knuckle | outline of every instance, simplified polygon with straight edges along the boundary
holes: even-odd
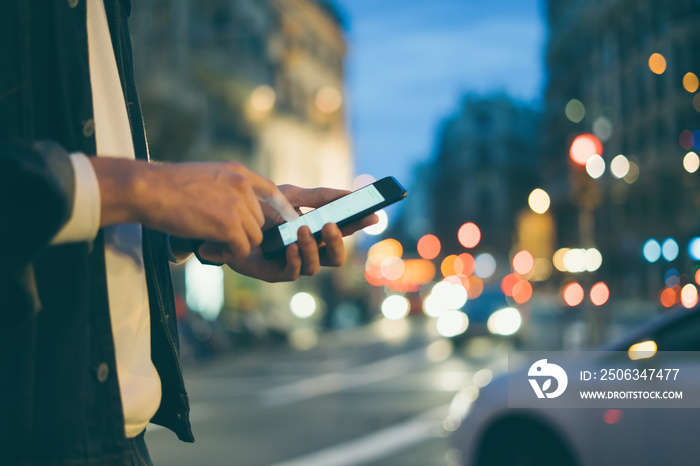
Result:
[[[244,167],[240,162],[236,161],[230,161],[226,162],[226,167],[230,170],[234,171],[235,172],[240,172],[243,167],[244,169]]]

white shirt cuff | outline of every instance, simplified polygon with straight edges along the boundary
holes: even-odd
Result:
[[[74,172],[75,188],[72,213],[68,221],[51,241],[52,245],[90,241],[94,240],[99,230],[101,207],[100,192],[97,177],[88,157],[81,153],[71,153],[70,158]]]

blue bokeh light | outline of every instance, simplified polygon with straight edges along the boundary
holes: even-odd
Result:
[[[653,263],[660,259],[661,253],[661,247],[658,241],[654,239],[650,239],[645,242],[643,249],[643,253],[644,257],[649,263]]]
[[[670,262],[675,260],[678,256],[679,252],[679,247],[677,242],[672,238],[667,238],[662,245],[662,254],[665,260]]]
[[[691,258],[696,261],[700,261],[700,237],[696,237],[691,239],[688,245],[688,253]]]

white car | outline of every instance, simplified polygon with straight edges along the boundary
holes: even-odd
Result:
[[[480,389],[474,386],[467,387],[457,394],[452,403],[444,424],[446,429],[453,430],[453,443],[462,453],[462,461],[465,466],[541,466],[700,465],[700,409],[660,408],[601,409],[596,408],[560,409],[520,409],[508,408],[508,380],[505,374]],[[618,342],[605,348],[605,351],[628,351],[632,345],[642,342],[655,342],[658,351],[700,351],[700,309],[673,311],[633,332]],[[694,372],[700,371],[700,362],[695,362]],[[631,366],[642,361],[628,361]],[[700,389],[700,379],[693,382]]]

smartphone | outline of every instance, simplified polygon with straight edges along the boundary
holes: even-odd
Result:
[[[304,225],[309,226],[312,234],[319,238],[322,227],[328,223],[335,223],[340,227],[351,223],[406,197],[407,192],[394,177],[386,177],[300,216],[296,221],[283,223],[264,232],[261,247],[264,257],[271,257],[280,253],[289,245],[297,241],[297,230]]]

